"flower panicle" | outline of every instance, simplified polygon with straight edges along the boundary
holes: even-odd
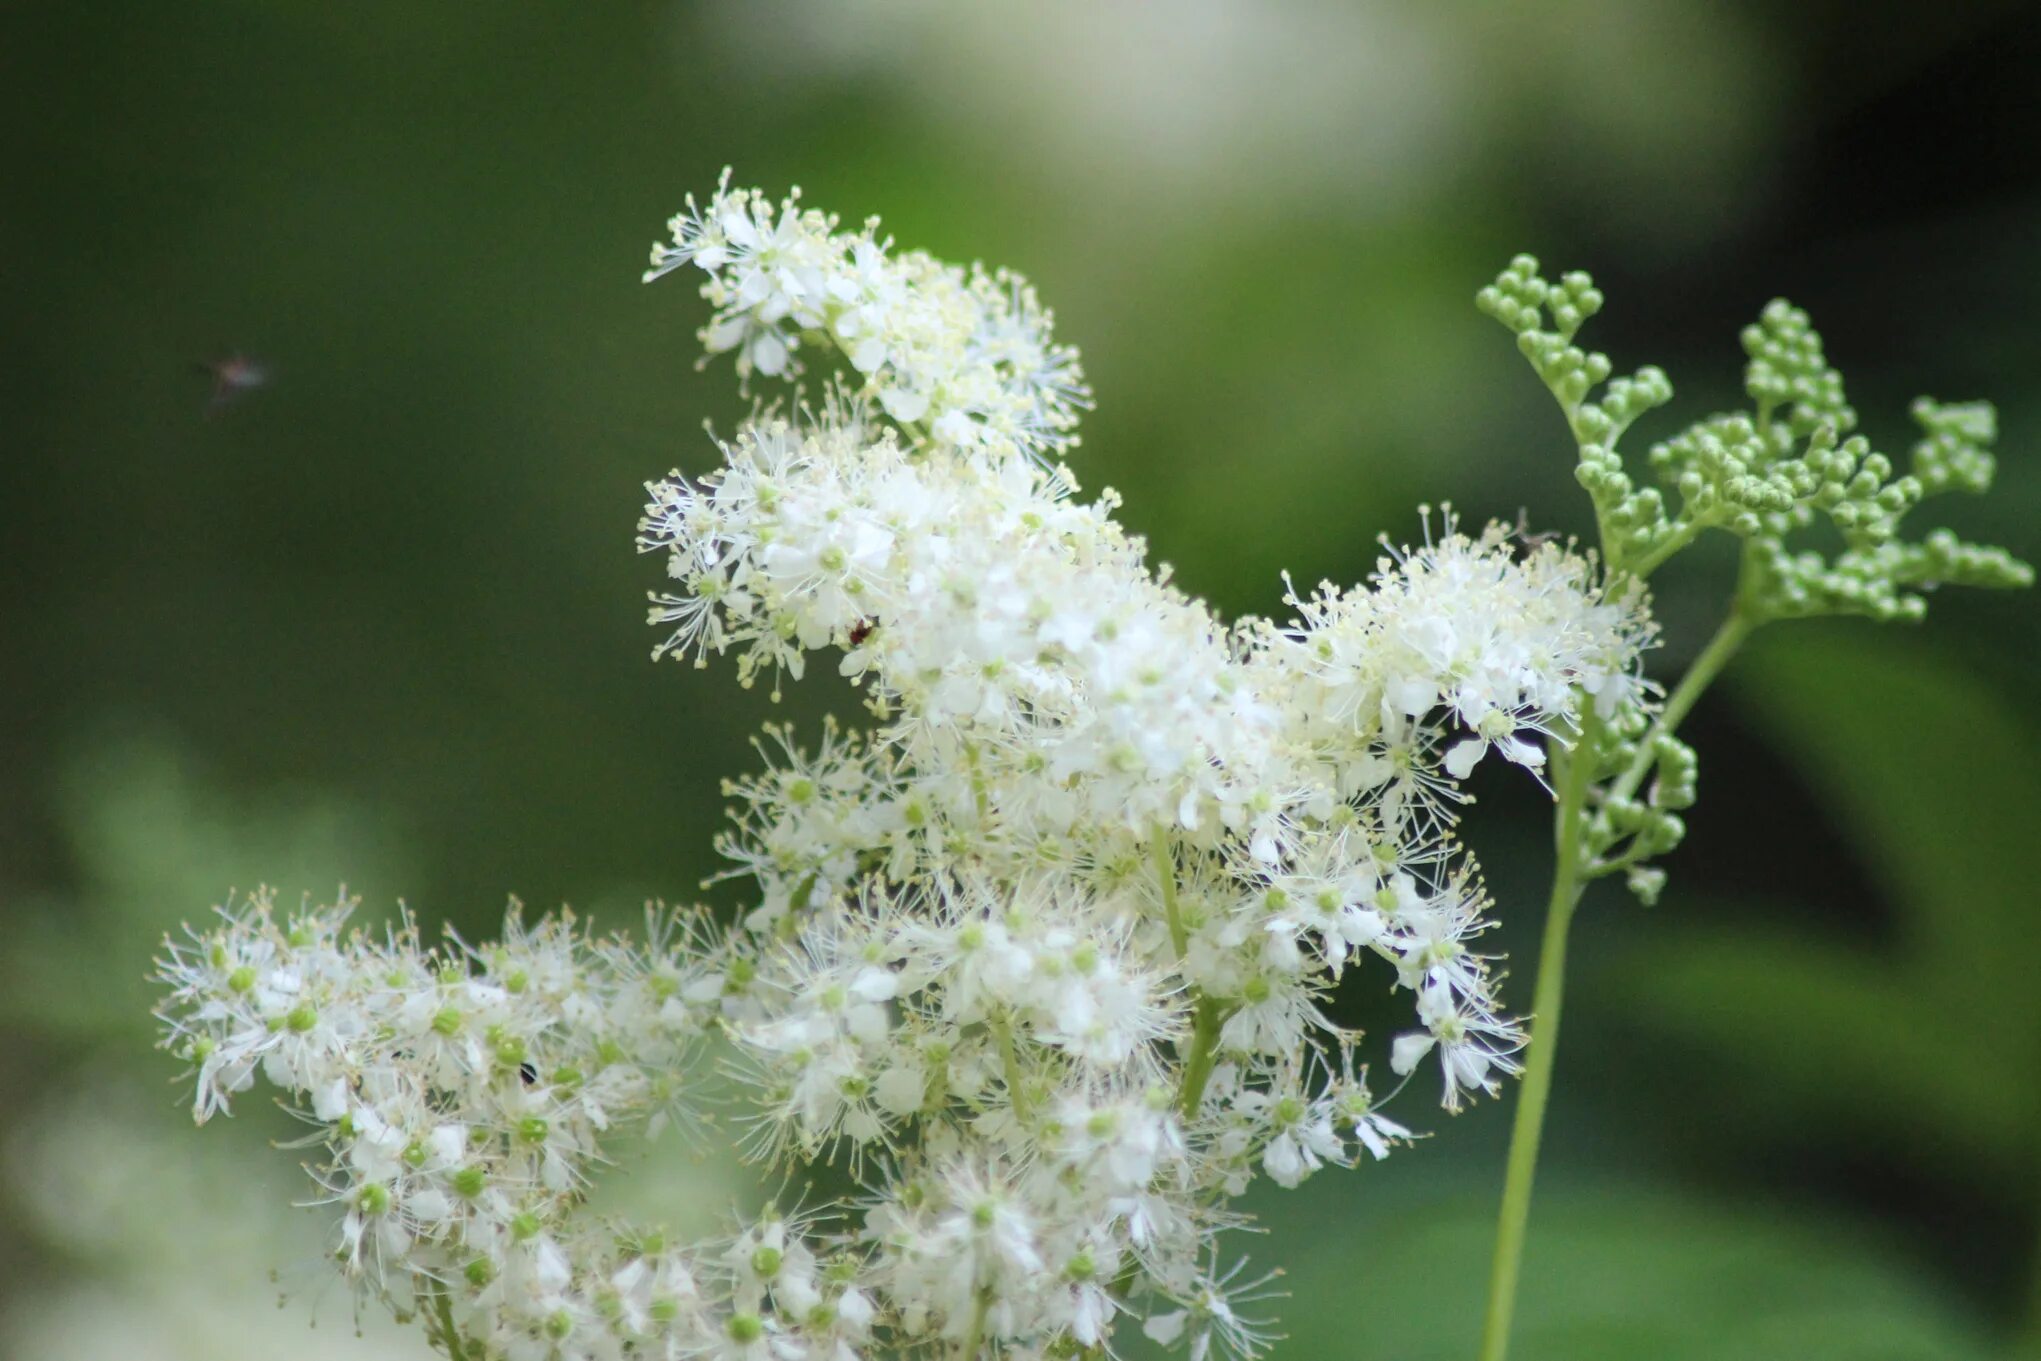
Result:
[[[739,379],[790,377],[817,355],[835,366],[816,404],[762,405],[715,447],[715,467],[649,483],[637,545],[664,560],[669,581],[650,611],[666,652],[782,686],[821,653],[864,694],[868,729],[767,730],[758,771],[726,785],[733,821],[717,842],[748,901],[727,930],[699,912],[655,914],[642,941],[595,937],[563,915],[509,921],[499,942],[424,949],[409,922],[386,938],[345,935],[338,910],[279,922],[266,894],[170,951],[163,965],[168,1041],[196,1063],[201,1115],[264,1080],[306,1109],[329,1149],[318,1176],[337,1215],[341,1269],[401,1312],[423,1311],[451,1351],[522,1357],[853,1357],[897,1351],[1072,1353],[1106,1348],[1123,1318],[1194,1354],[1257,1355],[1273,1335],[1223,1243],[1247,1221],[1233,1203],[1259,1177],[1292,1188],[1330,1167],[1375,1160],[1416,1137],[1369,1084],[1368,1041],[1329,1019],[1348,975],[1408,996],[1413,1027],[1373,1052],[1402,1085],[1426,1068],[1446,1109],[1500,1089],[1524,1037],[1500,999],[1481,872],[1455,834],[1468,783],[1490,755],[1539,777],[1594,724],[1649,710],[1639,656],[1655,639],[1644,590],[1589,555],[1497,525],[1466,533],[1452,516],[1360,585],[1289,593],[1290,619],[1224,622],[1150,563],[1109,490],[1087,500],[1064,463],[1090,392],[1028,285],[1005,272],[949,267],[802,205],[729,186],[677,216],[647,278],[696,268],[711,309],[704,349],[735,354]],[[675,1247],[649,1231],[587,1224],[580,1196],[620,1132],[699,1105],[712,1077],[731,1090],[749,1157],[780,1170],[836,1159],[867,1184],[855,1203],[758,1218],[721,1243]],[[693,1062],[712,1037],[724,1060]]]

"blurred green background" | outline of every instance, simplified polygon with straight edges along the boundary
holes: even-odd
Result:
[[[622,921],[644,896],[693,897],[719,820],[718,778],[751,767],[747,739],[772,708],[720,668],[653,667],[640,602],[660,570],[631,551],[642,480],[713,459],[699,424],[740,414],[727,368],[693,370],[701,307],[686,283],[637,283],[662,220],[724,165],[943,255],[1008,263],[1032,276],[1085,356],[1100,399],[1076,464],[1193,588],[1231,611],[1278,609],[1279,573],[1357,580],[1423,501],[1577,532],[1589,526],[1560,418],[1472,294],[1516,250],[1595,271],[1611,301],[1588,335],[1623,367],[1662,363],[1681,395],[1634,446],[1740,397],[1736,329],[1779,292],[1813,311],[1875,442],[1898,452],[1914,394],[1998,400],[2007,434],[1996,497],[1943,509],[1966,534],[2041,555],[2041,11],[2032,5],[1552,1],[1536,6],[1059,0],[1030,6],[757,0],[747,4],[11,4],[0,8],[0,397],[0,657],[0,1355],[34,1358],[392,1357],[420,1352],[324,1285],[296,1156],[261,1146],[289,1128],[250,1100],[227,1130],[193,1134],[146,1016],[152,942],[235,886],[360,894],[486,935],[509,893]],[[2030,859],[2041,824],[2034,599],[1948,595],[1918,631],[1823,623],[1763,636],[1691,723],[1704,789],[1664,905],[1648,913],[1604,888],[1577,923],[1577,969],[1525,1279],[1517,1356],[1558,1359],[2041,1357],[2041,929]],[[1255,1256],[1288,1271],[1287,1356],[1442,1359],[1473,1353],[1508,1102],[1450,1121],[1406,1105],[1439,1135],[1384,1164],[1257,1199],[1272,1233]],[[1523,1006],[1548,859],[1537,790],[1496,778],[1468,832],[1490,871]],[[1720,607],[1727,563],[1698,553],[1663,576],[1661,675],[1675,674]],[[203,365],[240,352],[269,378],[216,411]],[[665,1153],[676,1214],[727,1198],[716,1177]],[[789,695],[787,717],[856,711],[827,681]]]

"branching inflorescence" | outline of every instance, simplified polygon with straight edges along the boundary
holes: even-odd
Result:
[[[1637,486],[1616,446],[1638,416],[1671,400],[1671,383],[1655,366],[1615,378],[1608,358],[1573,344],[1581,324],[1602,306],[1602,296],[1584,272],[1547,282],[1532,257],[1519,256],[1476,301],[1515,334],[1521,351],[1557,399],[1579,448],[1578,479],[1591,496],[1610,578],[1634,586],[1706,531],[1722,531],[1741,539],[1739,568],[1726,617],[1660,706],[1625,706],[1607,723],[1591,711],[1580,740],[1558,753],[1556,863],[1533,1006],[1537,1020],[1515,1122],[1481,1353],[1482,1361],[1504,1361],[1542,1123],[1556,1050],[1568,929],[1585,887],[1595,879],[1621,872],[1642,902],[1655,903],[1666,877],[1654,861],[1679,843],[1696,790],[1696,754],[1674,734],[1685,716],[1754,630],[1772,622],[1826,615],[1857,615],[1880,621],[1917,621],[1925,615],[1927,592],[1943,584],[2001,588],[2029,586],[2033,570],[2002,549],[1969,544],[1939,528],[1915,543],[1900,537],[1900,520],[1924,498],[1952,490],[1986,492],[1994,474],[1995,413],[1986,402],[1945,405],[1921,397],[1912,412],[1923,433],[1905,475],[1854,430],[1857,418],[1805,312],[1776,299],[1742,335],[1750,411],[1711,416],[1649,449],[1646,460],[1659,486]]]
[[[1115,521],[1112,492],[1084,502],[1066,464],[1090,390],[1025,281],[950,265],[728,183],[677,217],[646,278],[693,266],[706,275],[708,352],[734,352],[742,380],[792,378],[825,359],[812,401],[758,406],[705,475],[652,482],[638,546],[665,557],[673,585],[651,612],[667,634],[654,655],[734,659],[739,680],[797,678],[824,652],[866,697],[866,730],[768,731],[763,771],[727,786],[735,825],[717,843],[750,890],[739,922],[719,928],[705,910],[652,910],[643,939],[596,938],[563,913],[483,947],[423,948],[415,931],[343,935],[348,904],[280,917],[260,895],[167,951],[167,1042],[196,1063],[201,1121],[263,1077],[312,1125],[342,1272],[464,1359],[1104,1355],[1122,1322],[1199,1356],[1256,1354],[1271,1334],[1253,1304],[1267,1292],[1221,1240],[1245,1222],[1232,1203],[1259,1174],[1285,1186],[1411,1138],[1380,1106],[1361,1037],[1331,1023],[1323,1005],[1348,970],[1410,994],[1416,1021],[1377,1055],[1399,1077],[1430,1064],[1448,1110],[1518,1070],[1524,1035],[1496,998],[1480,873],[1453,833],[1465,779],[1491,753],[1551,784],[1580,834],[1579,876],[1626,870],[1645,892],[1692,790],[1692,759],[1642,675],[1648,570],[1705,527],[1746,535],[1750,611],[1914,613],[1918,585],[2012,573],[2007,560],[1942,539],[1901,546],[1892,527],[1919,494],[1987,479],[1988,411],[1924,406],[1930,436],[1911,479],[1834,433],[1847,409],[1800,314],[1776,307],[1750,338],[1758,414],[1706,422],[1651,454],[1682,500],[1632,488],[1612,447],[1623,426],[1668,393],[1654,370],[1587,399],[1608,365],[1570,342],[1599,299],[1582,275],[1548,286],[1522,261],[1483,296],[1557,392],[1578,437],[1609,558],[1444,520],[1418,547],[1386,553],[1369,584],[1290,593],[1293,620],[1225,623],[1173,586]],[[750,1155],[776,1170],[836,1160],[867,1188],[848,1204],[765,1213],[712,1243],[677,1244],[649,1227],[593,1222],[580,1205],[605,1147],[633,1122],[694,1116],[713,1077],[692,1056],[722,1044]],[[1845,532],[1832,560],[1787,553],[1783,538],[1821,510]]]

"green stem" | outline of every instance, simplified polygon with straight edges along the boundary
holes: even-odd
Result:
[[[797,886],[790,898],[789,909],[775,925],[775,935],[783,942],[792,942],[797,936],[801,923],[800,919],[807,909],[818,881],[819,870],[810,872]]]
[[[1168,928],[1177,958],[1181,962],[1188,952],[1188,934],[1181,913],[1177,888],[1175,867],[1167,833],[1158,828],[1152,843],[1153,856],[1158,873]]]
[[[1758,624],[1738,605],[1733,608],[1668,698],[1665,705],[1641,742],[1629,766],[1609,787],[1606,800],[1615,801],[1632,797],[1656,760],[1657,740],[1674,732],[1706,690]]]
[[[992,1298],[992,1291],[988,1288],[981,1288],[976,1295],[967,1333],[959,1352],[959,1361],[977,1361]]]
[[[1015,1117],[1024,1126],[1029,1123],[1031,1113],[1022,1078],[1010,1023],[1004,1015],[990,1022],[998,1044],[1004,1078]]]
[[[1194,1024],[1191,1050],[1186,1060],[1178,1101],[1179,1110],[1185,1118],[1194,1117],[1200,1108],[1205,1088],[1216,1066],[1218,1055],[1218,1042],[1225,1014],[1220,1005],[1211,998],[1200,997],[1194,1007]]]
[[[1560,1024],[1568,930],[1583,887],[1580,875],[1581,825],[1587,787],[1595,768],[1596,725],[1590,708],[1577,749],[1566,758],[1555,821],[1557,862],[1538,964],[1528,1055],[1515,1113],[1480,1352],[1481,1361],[1502,1361],[1506,1357],[1544,1115],[1549,1097]]]
[[[461,1344],[458,1330],[452,1316],[450,1299],[443,1289],[435,1287],[431,1293],[438,1322],[439,1341],[443,1344],[450,1361],[463,1361],[467,1351]]]
[[[1564,970],[1570,924],[1585,885],[1598,869],[1584,862],[1584,808],[1595,771],[1596,722],[1588,705],[1580,741],[1565,761],[1555,822],[1556,866],[1538,964],[1527,1058],[1514,1119],[1479,1361],[1505,1361],[1543,1124],[1553,1076],[1564,991]],[[1622,773],[1604,791],[1606,802],[1632,798],[1655,763],[1658,740],[1673,733],[1761,620],[1744,608],[1740,588],[1738,602],[1679,682]]]
[[[1177,1104],[1184,1118],[1193,1118],[1199,1109],[1205,1089],[1216,1066],[1220,1032],[1227,1013],[1222,1004],[1194,989],[1193,1026],[1190,1051],[1186,1055]],[[1182,918],[1173,858],[1166,830],[1158,829],[1152,844],[1170,937],[1180,963],[1188,950],[1188,930]]]
[[[1656,548],[1634,561],[1616,564],[1621,570],[1642,580],[1671,557],[1692,543],[1705,527],[1702,523],[1690,521],[1681,524],[1675,532]]]
[[[1632,840],[1631,846],[1620,855],[1610,859],[1596,859],[1583,865],[1580,872],[1583,879],[1589,881],[1600,878],[1625,870],[1650,858],[1656,851],[1638,838]]]
[[[978,749],[975,744],[967,741],[964,746],[970,771],[970,778],[976,815],[981,825],[989,814],[989,796],[985,777],[980,762]]]

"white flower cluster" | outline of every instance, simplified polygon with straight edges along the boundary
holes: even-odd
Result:
[[[1350,963],[1372,955],[1413,999],[1418,1025],[1389,1049],[1400,1076],[1436,1054],[1448,1109],[1514,1071],[1522,1033],[1493,996],[1480,877],[1452,834],[1463,781],[1487,751],[1536,770],[1594,703],[1605,715],[1642,703],[1637,654],[1653,634],[1638,591],[1607,592],[1591,559],[1493,527],[1383,558],[1371,585],[1292,596],[1295,622],[1223,624],[1147,566],[1108,494],[1086,504],[1061,463],[1087,390],[1022,281],[893,254],[874,232],[728,188],[677,218],[653,274],[693,262],[717,311],[703,339],[751,373],[789,373],[798,347],[841,354],[846,368],[815,409],[761,410],[726,443],[716,472],[653,483],[639,544],[666,555],[677,592],[654,599],[665,654],[736,654],[739,677],[802,675],[808,653],[834,649],[876,716],[869,735],[827,728],[809,749],[771,728],[765,771],[729,786],[736,826],[720,846],[757,893],[727,937],[672,919],[637,949],[551,922],[482,951],[421,952],[412,936],[340,944],[335,912],[275,925],[264,901],[169,957],[172,1037],[199,1061],[201,1118],[261,1072],[300,1100],[335,1153],[325,1178],[344,1215],[342,1260],[405,1308],[425,1308],[460,1356],[840,1358],[898,1351],[1027,1357],[1103,1354],[1122,1314],[1193,1353],[1254,1354],[1267,1335],[1242,1308],[1259,1296],[1214,1241],[1241,1219],[1228,1205],[1261,1172],[1285,1187],[1411,1136],[1380,1109],[1350,1034],[1322,1007]],[[686,1052],[712,1029],[732,1040],[754,1155],[775,1164],[839,1158],[868,1183],[865,1201],[827,1216],[765,1217],[724,1243],[683,1251],[626,1230],[576,1228],[571,1209],[601,1139],[621,1120],[683,1099]]]
[[[700,337],[710,355],[735,350],[739,376],[798,374],[802,340],[822,340],[839,348],[887,415],[929,443],[1044,454],[1074,446],[1077,412],[1091,404],[1073,349],[1051,342],[1051,318],[1024,280],[1006,271],[964,270],[917,252],[893,253],[873,218],[856,234],[838,233],[836,219],[798,206],[798,192],[776,208],[759,191],[729,191],[727,171],[706,210],[689,197],[686,211],[670,222],[673,244],[654,247],[647,282],[691,262],[711,274],[703,293],[717,310]]]
[[[277,917],[268,893],[221,908],[219,925],[171,943],[158,969],[171,994],[162,1011],[174,1045],[199,1065],[195,1117],[202,1123],[260,1077],[289,1096],[331,1157],[313,1170],[340,1219],[333,1253],[341,1271],[405,1315],[422,1314],[439,1342],[461,1338],[461,1357],[545,1358],[554,1356],[697,1355],[705,1337],[742,1329],[749,1302],[743,1271],[715,1251],[683,1253],[653,1235],[581,1223],[572,1212],[586,1192],[604,1140],[649,1116],[655,1125],[680,1106],[677,1085],[741,974],[693,915],[648,912],[644,941],[593,940],[564,913],[527,930],[514,913],[498,945],[424,950],[411,923],[381,939],[343,932],[353,901]]]

